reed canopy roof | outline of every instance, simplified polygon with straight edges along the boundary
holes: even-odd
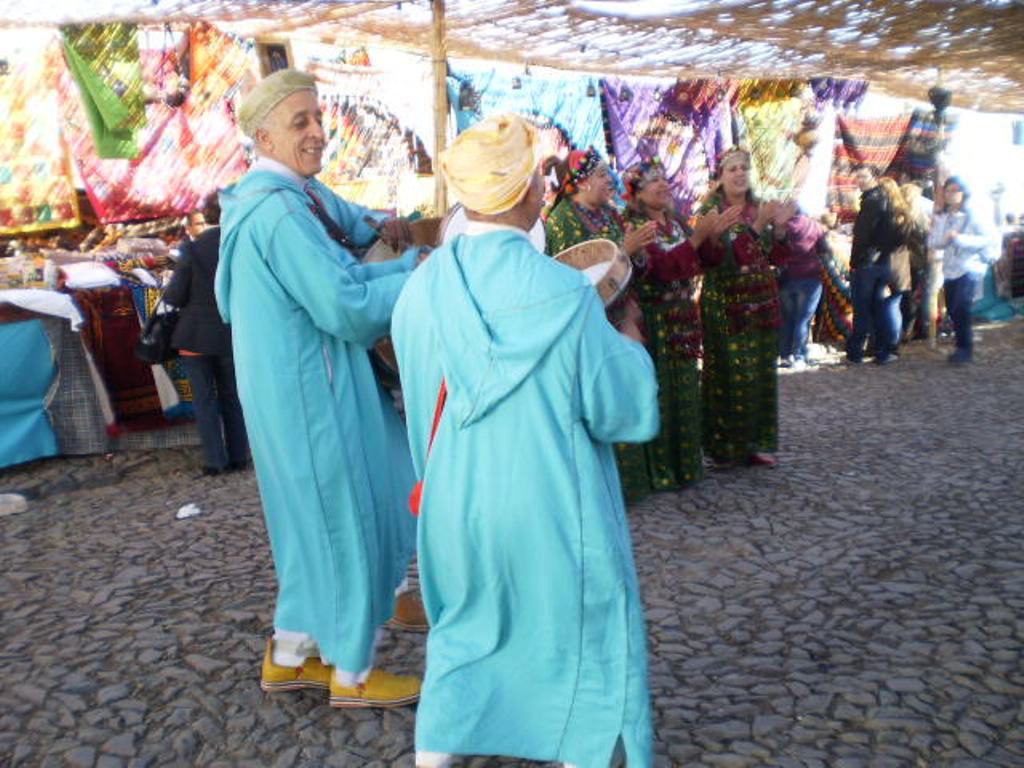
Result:
[[[646,75],[684,78],[800,78],[830,76],[865,79],[892,95],[921,100],[938,79],[953,92],[953,105],[993,111],[1024,112],[1024,1],[1010,0],[446,0],[445,11],[448,56],[508,61],[611,75]],[[116,21],[155,23],[196,21],[231,22],[241,33],[257,35],[298,31],[331,43],[388,45],[429,53],[432,39],[432,1],[251,0],[6,0],[0,24],[8,26]]]

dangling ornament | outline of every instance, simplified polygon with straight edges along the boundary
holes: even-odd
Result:
[[[809,156],[816,145],[818,141],[818,134],[817,129],[820,122],[820,117],[812,113],[806,113],[803,119],[802,124],[794,139],[795,142],[802,152],[804,156]]]

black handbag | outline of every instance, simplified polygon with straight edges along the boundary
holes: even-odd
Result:
[[[150,364],[159,364],[170,360],[177,356],[177,351],[173,347],[171,341],[174,329],[179,317],[179,309],[167,306],[166,312],[158,312],[164,300],[161,298],[147,320],[134,349],[135,356],[143,362]]]

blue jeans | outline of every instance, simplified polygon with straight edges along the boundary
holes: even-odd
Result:
[[[889,353],[897,352],[902,336],[903,316],[902,303],[903,293],[896,292],[884,299],[884,310],[887,316],[887,325],[890,335],[887,347]],[[879,341],[877,331],[875,335],[876,357],[878,356]]]
[[[780,281],[779,294],[782,318],[780,333],[780,357],[792,357],[806,360],[810,325],[818,306],[822,293],[822,282],[818,277],[792,279],[784,278]]]
[[[847,342],[847,358],[856,363],[863,359],[864,345],[869,333],[873,334],[876,359],[883,362],[895,351],[900,327],[899,294],[886,297],[886,289],[892,276],[887,261],[862,266],[852,270],[850,274],[850,283],[853,308],[853,330]]]
[[[966,359],[970,359],[973,347],[973,336],[971,310],[974,300],[975,293],[979,280],[979,276],[972,273],[966,273],[958,278],[945,280],[944,287],[946,306],[954,326],[956,348]]]
[[[246,429],[236,387],[233,360],[232,356],[182,355],[181,360],[191,383],[196,422],[200,437],[205,468],[224,470],[229,463],[239,465],[247,462],[249,453]]]

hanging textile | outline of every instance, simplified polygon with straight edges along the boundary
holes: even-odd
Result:
[[[816,342],[839,346],[843,346],[852,331],[852,297],[847,266],[849,241],[846,241],[845,254],[838,254],[838,238],[830,237],[830,244],[836,249],[823,259],[822,268],[823,294],[818,310],[814,336]]]
[[[837,207],[842,219],[852,219],[859,206],[860,191],[853,178],[852,167],[859,162],[872,166],[880,176],[887,173],[902,144],[911,119],[910,114],[897,117],[877,119],[837,118],[838,134],[830,184],[830,206]]]
[[[245,85],[259,81],[247,44],[205,22],[192,25],[189,31],[189,78],[190,86],[187,107],[192,116],[196,117],[209,110],[216,110],[224,99],[232,99]]]
[[[103,158],[133,158],[139,153],[138,134],[146,122],[142,69],[140,63],[137,28],[134,24],[93,24],[63,27],[64,51],[69,68],[78,86],[79,96],[92,131],[96,154]]]
[[[26,37],[5,38],[0,54],[8,64],[8,74],[0,76],[0,127],[0,235],[79,225],[79,214],[67,149],[60,136],[59,111],[56,86],[63,64],[57,37],[50,32],[39,36],[30,34]]]
[[[862,80],[852,80],[827,77],[811,78],[809,84],[820,107],[829,102],[839,110],[848,110],[858,105],[867,93],[869,85],[868,81]]]
[[[800,97],[803,92],[808,86],[807,81],[789,79],[783,80],[745,79],[731,82],[731,99],[733,104],[739,107],[748,107]]]
[[[429,67],[421,62],[384,56],[382,66],[356,65],[347,63],[314,61],[307,67],[317,78],[327,144],[319,180],[346,199],[374,209],[403,214],[430,209],[433,204],[433,183],[429,125],[421,118],[432,115]]]
[[[705,154],[709,162],[709,169],[713,170],[714,163],[725,148],[732,146],[731,103],[734,86],[730,81],[714,79],[676,81],[671,91],[662,101],[661,106],[663,111],[672,116],[679,117],[693,125],[696,133],[701,136]]]
[[[674,197],[682,213],[688,214],[707,190],[709,177],[709,151],[716,155],[722,143],[721,127],[728,126],[728,103],[724,93],[714,81],[656,82],[648,80],[609,78],[601,82],[613,151],[619,169],[623,170],[640,161],[657,158],[662,162]]]
[[[209,193],[239,178],[247,169],[246,158],[234,117],[231,100],[212,100],[207,95],[205,82],[216,88],[228,78],[243,77],[240,56],[219,37],[214,39],[221,52],[218,56],[225,66],[212,71],[207,69],[199,81],[194,82],[182,106],[171,106],[163,101],[154,101],[147,106],[148,119],[145,129],[139,133],[139,154],[133,159],[104,159],[98,155],[85,120],[85,110],[70,74],[66,70],[59,80],[64,133],[68,138],[89,198],[101,222],[105,224],[120,221],[182,215],[198,208]],[[176,57],[158,50],[143,52],[142,61],[146,82],[151,84],[154,92],[161,92],[164,83],[178,81]],[[232,40],[231,44],[237,50],[242,45]]]
[[[461,63],[458,68],[451,70],[448,80],[449,101],[455,109],[457,129],[460,133],[486,116],[504,112],[513,112],[528,118],[540,129],[544,156],[565,156],[570,148],[584,149],[592,146],[603,156],[608,156],[596,79],[584,76],[537,74],[510,75],[490,68],[475,68]]]
[[[748,149],[751,155],[752,184],[758,196],[767,199],[790,199],[797,196],[807,170],[808,157],[795,140],[799,135],[808,104],[796,95],[777,100],[760,99],[741,102],[738,112],[744,127],[742,144]]]
[[[912,113],[903,144],[892,164],[893,172],[903,174],[914,180],[930,178],[936,167],[936,156],[945,148],[952,126],[940,126],[933,112],[924,110],[916,110]]]

